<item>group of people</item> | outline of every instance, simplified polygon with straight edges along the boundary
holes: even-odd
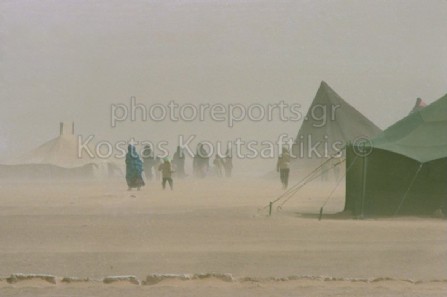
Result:
[[[227,155],[223,157],[218,154],[216,154],[214,161],[213,159],[214,170],[215,175],[219,177],[225,176],[226,177],[231,177],[232,169],[233,168],[232,157]]]
[[[168,158],[161,158],[154,155],[150,146],[145,146],[140,157],[134,145],[128,145],[128,152],[126,155],[126,181],[128,186],[128,190],[135,188],[139,191],[145,184],[142,174],[144,173],[147,181],[151,181],[155,174],[155,179],[159,180],[161,175],[163,189],[165,189],[167,182],[172,191],[174,185],[173,180],[174,166],[177,170],[177,175],[179,178],[186,176],[184,169],[184,155],[179,146],[173,157],[173,165]]]
[[[165,190],[167,182],[173,191],[173,182],[172,175],[174,171],[168,158],[161,159],[157,157],[153,156],[150,146],[145,146],[142,155],[141,159],[134,145],[128,145],[128,152],[126,155],[126,180],[129,190],[136,187],[139,191],[145,184],[142,174],[144,171],[146,180],[150,181],[153,177],[152,170],[154,167],[157,180],[161,173],[162,181],[162,186]]]
[[[173,156],[172,165],[168,158],[161,159],[153,154],[150,146],[145,146],[142,152],[142,159],[138,154],[134,145],[129,145],[126,157],[126,179],[129,190],[136,187],[139,191],[145,184],[142,174],[145,173],[146,180],[149,181],[153,179],[153,175],[152,170],[155,169],[155,177],[158,181],[161,174],[162,184],[162,188],[165,189],[167,182],[171,190],[173,190],[173,174],[175,171],[176,177],[182,178],[186,176],[185,169],[185,156],[181,148],[177,146],[177,150]],[[195,177],[204,178],[209,170],[209,157],[204,147],[199,144],[196,155],[193,160],[193,169]],[[215,175],[219,177],[225,176],[231,177],[233,166],[231,153],[228,150],[223,158],[217,153],[213,161]],[[277,166],[277,170],[280,174],[280,178],[283,188],[287,190],[290,170],[290,155],[287,149],[283,147],[282,154],[278,157]]]
[[[187,176],[185,172],[185,154],[179,145],[173,156],[172,162],[167,158],[162,158],[155,156],[150,146],[145,146],[140,156],[137,152],[135,145],[129,145],[126,157],[126,179],[129,191],[134,188],[140,190],[145,184],[143,177],[143,171],[147,182],[153,180],[155,175],[155,180],[162,180],[162,188],[165,189],[167,182],[172,191],[174,184],[173,179],[173,174],[178,178],[183,178]],[[193,171],[195,177],[203,178],[208,174],[209,168],[209,157],[203,145],[199,144],[198,148],[193,160]],[[224,158],[217,153],[213,163],[216,176],[220,177],[224,176],[231,177],[232,170],[233,166],[231,153],[228,149]]]
[[[194,176],[199,178],[203,178],[207,176],[209,171],[210,165],[209,155],[205,148],[202,144],[199,144],[195,155],[193,161],[193,170]],[[213,161],[214,171],[214,175],[218,177],[231,177],[232,174],[233,164],[232,156],[230,150],[227,150],[224,157],[217,153]]]

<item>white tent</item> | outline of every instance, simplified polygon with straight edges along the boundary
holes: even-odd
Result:
[[[111,176],[119,169],[114,163],[93,157],[86,153],[80,154],[78,139],[74,132],[74,123],[65,123],[61,122],[59,136],[45,143],[15,160],[13,163],[0,165],[0,178],[25,179],[31,178],[46,179],[82,179],[103,178]]]
[[[71,168],[83,166],[90,163],[93,163],[95,160],[86,154],[79,155],[78,140],[74,132],[74,124],[60,123],[60,135],[57,137],[45,143],[21,157],[20,159],[20,163],[29,164],[49,164],[66,168]]]
[[[20,163],[29,164],[49,164],[66,168],[70,168],[79,167],[94,162],[94,159],[87,154],[79,155],[78,140],[74,132],[74,124],[68,125],[65,123],[60,123],[60,132],[59,136],[45,143],[21,157],[20,159]]]

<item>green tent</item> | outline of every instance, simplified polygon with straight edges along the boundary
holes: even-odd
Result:
[[[294,167],[298,169],[302,169],[305,173],[317,167],[329,157],[345,147],[347,143],[361,137],[370,138],[378,135],[382,130],[337,94],[326,82],[322,81],[314,99],[300,128],[293,147],[293,155],[297,158],[293,163]]]
[[[346,199],[345,210],[351,210],[355,216],[363,216],[422,215],[429,215],[440,208],[446,215],[447,185],[447,94],[427,107],[416,111],[391,126],[375,138],[361,144],[352,144],[347,147],[347,155],[346,166],[347,170],[346,183]]]

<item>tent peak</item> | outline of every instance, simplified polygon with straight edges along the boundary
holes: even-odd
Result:
[[[329,84],[324,81],[321,81],[320,85],[319,90],[325,92],[328,97],[329,98],[334,99],[334,97],[337,97],[337,101],[341,101],[345,102],[344,101],[329,85]]]
[[[326,87],[330,88],[330,87],[327,82],[326,83],[323,79],[320,84],[320,87]]]
[[[74,122],[68,123],[70,122],[60,122],[60,136],[67,135],[74,135]]]

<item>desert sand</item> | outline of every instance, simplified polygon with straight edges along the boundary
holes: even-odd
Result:
[[[163,191],[159,182],[152,182],[140,191],[127,191],[124,180],[84,183],[66,182],[51,183],[35,182],[23,184],[11,182],[0,183],[0,296],[266,296],[444,296],[447,288],[447,225],[445,219],[406,217],[357,220],[329,215],[343,209],[343,187],[337,189],[326,205],[324,217],[320,222],[315,215],[305,215],[301,213],[317,213],[334,185],[313,183],[300,191],[280,210],[274,207],[272,216],[268,216],[267,209],[259,210],[283,192],[278,181],[259,178],[235,178],[231,179],[175,180],[175,191]]]

